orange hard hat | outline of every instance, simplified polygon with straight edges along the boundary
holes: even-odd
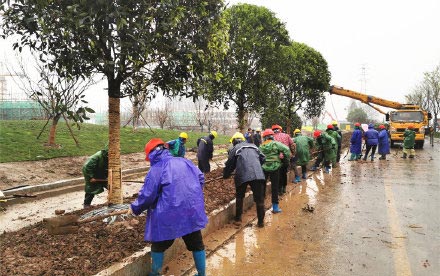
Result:
[[[272,125],[271,129],[273,130],[278,129],[282,130],[282,127],[280,125],[274,124],[276,125]]]
[[[145,146],[146,161],[149,161],[149,153],[155,148],[160,145],[164,145],[165,143],[162,139],[158,138],[152,138]]]
[[[408,129],[413,129],[414,128],[414,124],[413,126],[412,124],[408,126]]]
[[[360,127],[361,125],[361,124],[357,122],[358,123],[355,123],[356,128],[357,127]]]
[[[316,138],[320,136],[321,135],[321,131],[319,130],[315,130],[313,134],[314,138]]]
[[[385,129],[385,126],[384,125],[380,125],[379,128],[381,129]]]
[[[265,137],[270,135],[274,135],[274,133],[272,129],[266,129],[262,132],[262,136]]]
[[[332,124],[328,124],[327,127],[327,129],[333,129],[334,128]]]

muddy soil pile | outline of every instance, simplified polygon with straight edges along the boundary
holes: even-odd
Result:
[[[54,236],[48,234],[47,230],[42,222],[15,232],[3,233],[0,237],[0,275],[92,275],[108,267],[113,263],[121,260],[146,246],[143,240],[143,234],[145,222],[145,216],[139,216],[108,225],[102,222],[88,223],[80,227],[78,233]],[[235,191],[233,179],[218,179],[222,174],[222,169],[218,169],[206,175],[206,184],[204,189],[206,209],[208,213],[228,203],[235,198]],[[89,211],[81,210],[73,213],[81,215]],[[124,201],[128,203],[135,199],[127,197]]]

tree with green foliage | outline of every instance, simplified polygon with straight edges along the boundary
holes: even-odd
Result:
[[[368,116],[366,112],[361,108],[353,108],[348,114],[346,120],[352,123],[360,122],[358,123],[364,123],[368,122]]]
[[[131,0],[60,1],[44,0],[17,0],[0,5],[0,10],[5,12],[2,24],[2,37],[19,35],[19,39],[14,44],[13,48],[21,51],[23,47],[28,47],[40,53],[40,60],[47,62],[47,66],[62,76],[86,78],[93,73],[101,73],[107,77],[109,102],[109,166],[110,188],[109,203],[122,203],[120,145],[120,98],[127,96],[121,88],[122,83],[134,74],[142,74],[157,89],[171,93],[180,93],[185,86],[187,80],[211,72],[211,68],[205,66],[211,62],[215,64],[216,50],[222,42],[217,36],[220,28],[216,28],[223,5],[222,0],[202,1],[180,0],[161,1]],[[193,93],[190,89],[184,93]]]
[[[302,121],[300,117],[299,117],[297,113],[293,113],[290,120],[286,120],[285,113],[280,112],[280,110],[284,110],[284,106],[282,106],[282,102],[277,98],[272,98],[267,99],[267,106],[263,110],[260,120],[262,124],[263,128],[271,128],[272,125],[277,124],[281,126],[288,134],[292,134],[290,130],[298,128],[301,129],[302,125]]]
[[[440,64],[431,72],[425,72],[423,80],[417,85],[411,93],[405,96],[407,102],[416,104],[420,106],[424,109],[429,111],[433,113],[434,123],[435,125],[438,120],[440,113]]]
[[[297,117],[296,112],[301,109],[304,109],[304,114],[308,119],[321,114],[325,104],[325,99],[324,92],[328,90],[331,75],[328,69],[327,63],[320,53],[305,44],[291,41],[290,45],[281,47],[281,55],[279,59],[278,72],[273,72],[278,78],[275,93],[272,97],[278,99],[281,103],[278,110],[282,115],[282,120],[278,123],[283,123],[288,127],[286,131],[290,133],[291,122]]]
[[[271,85],[274,78],[272,72],[278,61],[276,52],[279,51],[281,45],[286,45],[289,41],[288,33],[284,25],[271,11],[266,8],[247,4],[239,4],[229,8],[223,13],[224,19],[227,25],[228,37],[228,46],[226,54],[219,64],[221,75],[220,80],[213,85],[209,100],[224,104],[225,109],[229,108],[230,103],[234,103],[236,107],[238,124],[238,127],[242,132],[245,127],[245,114],[259,110],[265,100],[269,98]]]

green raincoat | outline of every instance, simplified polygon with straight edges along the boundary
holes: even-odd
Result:
[[[90,157],[83,166],[82,170],[85,180],[85,193],[95,194],[95,195],[103,192],[105,187],[107,187],[107,182],[99,182],[91,183],[90,180],[91,178],[100,179],[107,179],[108,175],[108,149],[104,149],[99,151]]]
[[[314,147],[314,142],[312,138],[307,136],[297,135],[294,139],[294,141],[296,145],[296,149],[297,165],[304,166],[302,165],[307,165],[310,160],[310,149]]]
[[[337,148],[337,143],[334,138],[325,132],[323,132],[316,140],[316,146],[318,150],[322,150],[324,155],[324,161],[332,161],[336,159],[336,153],[335,149]]]
[[[266,159],[262,166],[263,170],[269,172],[275,171],[280,168],[283,162],[289,162],[290,158],[290,149],[282,143],[276,141],[270,140],[265,140],[259,148],[261,152],[265,155]],[[282,162],[280,157],[280,153],[283,153],[284,157]]]
[[[403,135],[404,136],[404,140],[403,144],[404,148],[409,149],[410,149],[414,148],[415,142],[415,131],[410,129],[406,129]]]

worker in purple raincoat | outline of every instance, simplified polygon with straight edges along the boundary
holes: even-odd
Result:
[[[145,240],[152,242],[151,250],[152,262],[152,272],[148,275],[160,275],[164,256],[164,251],[170,247],[176,238],[182,237],[188,250],[192,252],[196,267],[199,276],[205,275],[206,257],[201,231],[206,225],[208,221],[205,211],[203,190],[204,180],[204,175],[190,160],[179,157],[173,157],[169,151],[164,147],[165,142],[157,138],[153,138],[145,145],[146,160],[150,160],[151,167],[145,178],[144,184],[139,193],[138,197],[131,205],[131,213],[138,215],[148,209],[144,236]]]
[[[350,140],[350,149],[351,155],[349,159],[349,161],[359,160],[361,158],[362,146],[362,132],[360,128],[361,127],[360,123],[355,123],[355,128],[353,132],[352,136]]]
[[[379,128],[380,129],[379,134],[378,153],[381,155],[380,160],[384,160],[386,159],[386,155],[390,153],[389,140],[389,136],[387,130],[386,130],[384,125],[380,125]]]

